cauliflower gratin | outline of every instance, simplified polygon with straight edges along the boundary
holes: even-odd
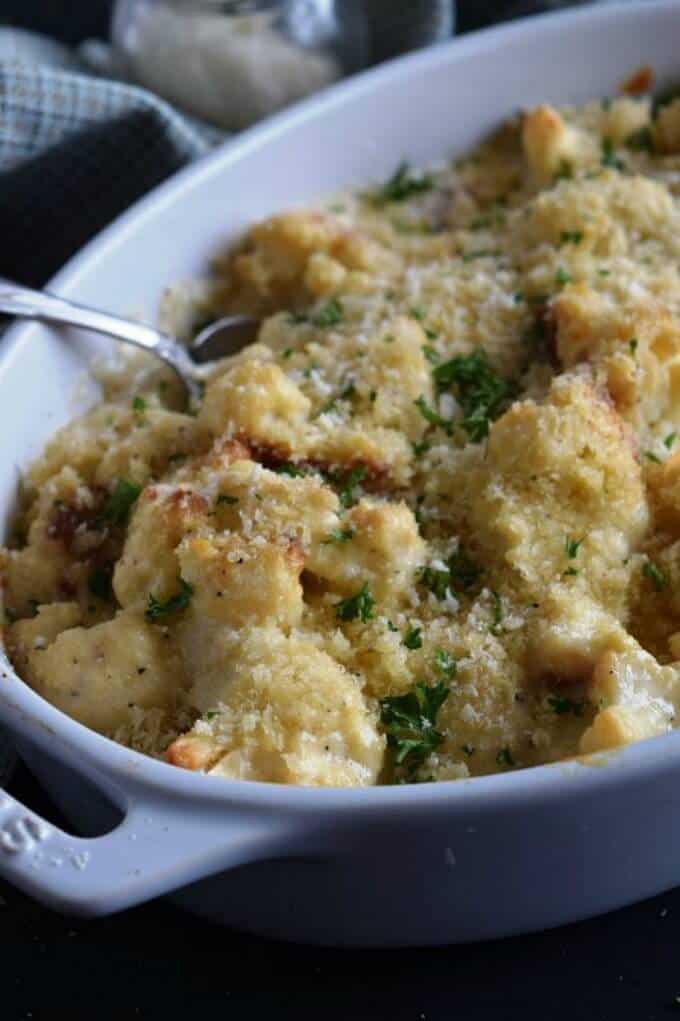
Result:
[[[17,671],[45,699],[86,726],[174,765],[218,776],[307,785],[353,786],[466,778],[614,748],[673,728],[680,689],[680,99],[654,109],[649,98],[628,97],[561,111],[543,105],[515,119],[454,166],[418,173],[403,164],[386,183],[310,210],[279,214],[253,227],[243,243],[216,262],[211,278],[168,291],[162,312],[163,323],[188,339],[204,320],[233,310],[263,317],[258,342],[213,368],[200,406],[183,414],[175,381],[139,359],[99,370],[105,401],[60,431],[25,475],[15,536],[2,554],[5,643]]]

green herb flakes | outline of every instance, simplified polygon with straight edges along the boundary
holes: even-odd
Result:
[[[438,392],[448,391],[455,384],[457,391],[457,397],[464,414],[461,424],[471,442],[481,442],[488,434],[490,423],[501,414],[515,393],[515,387],[513,383],[499,375],[490,363],[485,351],[478,349],[466,355],[457,356],[435,368],[433,372],[434,381]]]
[[[561,287],[564,286],[572,281],[572,276],[564,267],[560,266],[556,271],[555,276],[555,284]]]
[[[115,525],[124,525],[127,521],[132,507],[137,500],[141,492],[141,488],[136,484],[124,478],[119,478],[113,491],[104,505],[101,516],[106,521]]]
[[[513,767],[515,763],[509,747],[505,746],[498,751],[496,758],[496,763],[500,766]]]
[[[333,298],[319,311],[312,321],[315,326],[322,328],[327,328],[336,325],[342,321],[344,313],[341,303],[338,299]]]
[[[573,231],[562,231],[560,237],[560,246],[567,244],[578,244],[582,241],[584,236],[582,231],[575,230]]]
[[[677,438],[677,432],[673,431],[664,438],[663,443],[667,449],[671,449]]]
[[[454,423],[451,420],[443,418],[440,414],[430,407],[424,395],[420,395],[414,402],[415,405],[419,410],[423,418],[431,425],[442,429],[447,435],[451,436],[453,432],[453,427]]]
[[[667,587],[668,581],[662,570],[651,560],[647,560],[642,568],[642,575],[651,582],[657,593]]]
[[[356,535],[355,531],[351,528],[347,528],[343,529],[333,529],[325,539],[321,540],[321,545],[342,544],[348,542]]]
[[[329,473],[327,480],[335,487],[338,494],[341,505],[346,508],[350,508],[356,503],[357,499],[356,489],[367,476],[367,470],[365,466],[361,465],[357,465],[349,470],[339,470]]]
[[[284,462],[273,469],[278,474],[286,475],[292,477],[303,477],[306,472],[291,462]]]
[[[403,769],[406,779],[412,779],[417,770],[444,740],[443,736],[436,728],[436,721],[439,710],[449,695],[449,690],[443,682],[439,682],[431,687],[420,681],[406,695],[389,697],[381,699],[381,723],[387,737],[387,743],[393,754],[395,765]]]
[[[142,413],[147,409],[147,401],[143,397],[139,396],[135,396],[132,403],[133,410],[137,412]]]
[[[565,541],[565,552],[568,559],[575,559],[584,540],[585,539],[577,540],[567,537]]]
[[[410,650],[417,650],[422,648],[422,640],[421,636],[422,632],[422,628],[409,625],[403,639],[403,645]]]
[[[151,622],[157,622],[182,610],[186,609],[193,594],[193,587],[180,576],[179,581],[179,591],[164,602],[160,602],[151,592],[148,597],[148,604],[145,613],[146,619]]]
[[[229,505],[229,506],[237,504],[239,502],[238,498],[230,495],[224,494],[219,494],[216,500],[216,506],[225,505]]]
[[[404,161],[399,165],[394,173],[383,186],[370,197],[374,205],[380,206],[393,202],[402,202],[415,195],[421,194],[431,190],[435,182],[431,176],[411,171],[409,164]]]
[[[547,700],[550,707],[556,715],[563,715],[572,714],[578,717],[582,717],[588,702],[584,699],[574,699],[560,695],[550,695]]]
[[[457,661],[450,653],[443,649],[437,647],[434,654],[434,661],[435,669],[449,679],[453,679],[457,671]]]
[[[340,620],[347,622],[358,620],[365,623],[374,617],[375,600],[370,591],[367,583],[365,583],[359,592],[353,596],[340,601],[335,604],[336,608],[336,617]]]
[[[615,155],[614,146],[611,139],[605,138],[602,144],[602,149],[601,162],[602,166],[622,171],[626,169],[625,164],[620,158]]]

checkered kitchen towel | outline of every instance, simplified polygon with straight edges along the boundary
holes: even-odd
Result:
[[[71,254],[131,203],[192,159],[204,155],[221,136],[207,127],[194,125],[167,104],[142,89],[130,85],[42,65],[0,60],[0,273],[39,286],[62,265]]]

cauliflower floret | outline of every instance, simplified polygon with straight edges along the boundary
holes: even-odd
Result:
[[[203,683],[191,693],[199,710],[209,714],[168,749],[169,762],[188,768],[204,768],[214,775],[235,779],[248,779],[315,786],[360,786],[375,783],[384,756],[384,738],[378,734],[376,716],[362,695],[360,683],[329,656],[299,635],[285,636],[274,627],[248,629],[240,641],[222,640],[221,669],[210,686]]]
[[[525,599],[539,602],[552,582],[567,586],[579,600],[587,590],[617,617],[623,616],[629,572],[624,562],[647,528],[648,512],[640,470],[627,429],[609,402],[598,394],[585,378],[564,376],[556,379],[544,404],[528,400],[517,403],[491,426],[487,454],[470,477],[470,523],[485,561],[512,571],[512,583]]]
[[[190,612],[198,618],[209,618],[231,628],[240,628],[249,623],[259,623],[270,620],[288,628],[300,622],[303,609],[303,596],[299,578],[305,559],[298,544],[294,543],[284,547],[258,540],[248,541],[237,535],[218,536],[211,540],[192,535],[185,538],[177,550],[181,576],[194,589]]]
[[[597,661],[588,695],[600,709],[594,720],[581,738],[580,750],[585,753],[614,748],[668,731],[671,727],[675,716],[678,694],[680,690],[680,673],[677,665],[661,667],[654,658],[629,640],[625,651],[608,651]]]
[[[89,628],[72,627],[62,631],[45,647],[34,647],[27,651],[26,679],[44,698],[76,720],[102,733],[110,733],[129,722],[131,710],[135,708],[172,707],[183,679],[181,662],[163,629],[150,625],[136,611],[122,611],[113,619]]]
[[[333,536],[328,536],[312,550],[306,564],[307,570],[319,576],[344,593],[349,593],[366,582],[377,600],[383,605],[386,600],[398,602],[411,587],[416,569],[424,562],[426,555],[426,544],[419,534],[418,527],[412,512],[405,504],[383,503],[364,500],[348,512],[338,532],[344,541],[333,541]]]

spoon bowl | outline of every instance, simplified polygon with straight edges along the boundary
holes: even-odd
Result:
[[[184,386],[189,401],[200,399],[206,364],[236,353],[256,338],[260,323],[257,319],[241,315],[224,317],[202,329],[189,348],[154,328],[57,297],[46,292],[40,292],[0,277],[0,313],[52,323],[60,323],[104,334],[112,338],[138,347],[160,359],[174,371]]]

